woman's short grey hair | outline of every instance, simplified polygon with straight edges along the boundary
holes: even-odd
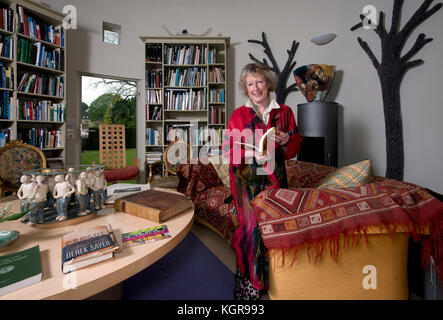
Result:
[[[265,80],[269,87],[269,92],[274,92],[277,86],[278,78],[276,74],[272,71],[265,64],[258,62],[253,62],[255,63],[250,63],[244,66],[241,72],[239,84],[238,84],[240,89],[247,98],[248,94],[246,83],[246,76],[249,75],[261,74],[264,76]]]

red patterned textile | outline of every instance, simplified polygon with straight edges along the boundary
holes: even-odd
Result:
[[[179,178],[179,183],[177,189],[180,192],[193,199],[200,193],[206,190],[219,185],[223,184],[217,173],[210,163],[206,164],[199,162],[195,164],[181,164],[177,171],[177,175]]]
[[[201,218],[220,233],[224,238],[230,242],[232,238],[232,233],[234,225],[238,225],[234,204],[232,201],[227,204],[224,203],[224,200],[231,195],[230,189],[224,185],[219,185],[204,192],[199,193],[194,200],[195,210],[195,214]]]
[[[108,169],[104,170],[104,174],[107,181],[107,182],[124,181],[130,180],[133,179],[139,175],[140,171],[138,167],[134,165],[132,165],[125,168],[117,169]]]
[[[177,172],[179,179],[179,184],[177,190],[193,199],[195,210],[195,215],[201,218],[212,227],[216,230],[229,242],[231,242],[233,230],[237,220],[234,205],[232,201],[227,204],[224,203],[225,199],[231,195],[230,189],[223,184],[211,163],[205,164],[200,162],[197,164],[181,164]]]
[[[335,189],[318,189],[314,188],[296,189],[278,189],[262,191],[252,202],[266,248],[297,248],[306,243],[314,252],[316,261],[321,257],[328,244],[331,256],[336,259],[338,255],[340,234],[346,237],[366,234],[367,228],[371,226],[384,226],[392,235],[398,227],[411,231],[408,233],[416,240],[420,238],[424,240],[424,249],[423,264],[427,265],[430,254],[434,258],[437,271],[443,277],[443,203],[432,196],[423,188],[414,184],[378,177],[375,182],[359,187]],[[429,236],[422,236],[427,227],[429,230]]]

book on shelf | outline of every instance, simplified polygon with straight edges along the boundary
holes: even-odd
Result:
[[[162,120],[162,106],[158,105],[154,105],[146,104],[146,120]]]
[[[152,227],[122,234],[122,243],[125,248],[153,242],[171,237],[167,225],[162,225],[158,226]]]
[[[171,45],[173,46],[165,45],[165,58],[164,63],[174,65],[193,65],[206,64],[207,48],[203,45]]]
[[[0,34],[0,56],[1,56],[12,59],[13,58],[14,42],[14,38],[13,38],[9,35],[4,35]]]
[[[31,128],[29,129],[20,129],[17,133],[17,138],[22,141],[29,144],[41,148],[39,149],[56,148],[62,148],[62,130],[53,130],[46,128]]]
[[[161,91],[159,90],[154,90],[150,89],[152,90],[146,90],[145,103],[148,104],[161,104],[162,102]]]
[[[64,51],[59,48],[50,48],[40,42],[36,42],[21,38],[17,42],[17,58],[19,62],[30,64],[46,68],[57,70],[64,70],[61,68],[62,64],[62,60],[64,60]]]
[[[36,120],[43,121],[60,122],[64,122],[65,118],[65,110],[66,108],[64,103],[59,104],[53,103],[50,101],[29,101],[25,100],[17,99],[18,115],[18,120]]]
[[[52,76],[44,74],[33,73],[29,73],[25,72],[20,77],[19,84],[17,90],[26,93],[38,94],[54,96],[59,97],[64,97],[64,76]]]
[[[8,8],[0,8],[1,9],[0,18],[0,29],[6,30],[12,32],[14,32],[14,14],[12,9]]]
[[[162,52],[162,45],[158,43],[147,43],[145,47],[145,56],[146,62],[161,62]]]
[[[0,90],[0,119],[11,119],[11,108],[12,102],[13,96],[12,98],[12,93],[11,91],[11,95],[9,91],[4,90]]]
[[[210,72],[210,77],[209,81],[215,83],[224,83],[224,74],[223,70],[219,67],[211,67]]]
[[[153,146],[158,146],[162,144],[161,142],[162,140],[162,133],[161,135],[162,129],[146,128],[146,145]]]
[[[209,92],[209,99],[210,103],[224,103],[225,101],[225,89],[211,89]]]
[[[66,234],[62,238],[62,272],[67,273],[113,258],[116,251],[119,250],[119,246],[115,239],[111,225],[100,225],[83,229]]]
[[[8,66],[4,66],[3,62],[0,62],[0,88],[8,88],[12,89],[14,86],[13,70],[12,67]]]
[[[206,68],[196,67],[187,67],[185,68],[177,68],[169,69],[165,77],[165,86],[180,87],[205,86],[207,81],[207,73]]]
[[[235,143],[246,146],[250,147],[258,151],[263,154],[266,154],[267,140],[267,139],[273,135],[279,134],[276,128],[272,127],[266,131],[260,139],[258,143],[254,145],[238,141],[235,141]]]
[[[166,221],[171,218],[176,216],[193,207],[193,203],[191,199],[182,194],[157,190],[148,190],[137,193],[117,199],[114,204],[115,211],[123,212],[159,223]]]
[[[4,146],[8,143],[9,143],[12,132],[12,128],[8,128],[4,129],[5,128],[0,128],[0,148]]]
[[[145,84],[146,88],[161,88],[162,86],[162,71],[160,70],[155,70],[147,69],[145,72]]]
[[[0,296],[31,285],[41,281],[42,277],[42,272],[40,251],[38,245],[25,250],[24,250],[0,257]]]
[[[177,89],[167,88],[165,95],[165,100],[166,104],[165,106],[165,110],[185,111],[198,110],[206,110],[206,88],[196,90],[192,89]]]
[[[36,39],[51,43],[60,46],[64,47],[64,32],[62,26],[55,26],[51,24],[46,23],[35,17],[31,16],[26,12],[22,6],[18,6],[17,19],[17,25],[19,33],[30,37]]]

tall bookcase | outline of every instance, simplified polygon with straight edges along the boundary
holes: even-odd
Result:
[[[194,157],[202,153],[214,154],[220,152],[221,137],[222,131],[226,126],[226,105],[227,89],[226,82],[228,71],[228,48],[231,40],[226,37],[141,37],[145,45],[145,102],[146,162],[161,160],[161,156],[169,144],[179,137],[190,144]],[[162,174],[166,173],[163,168]]]
[[[43,150],[48,160],[48,164],[65,164],[66,114],[65,84],[66,80],[65,70],[66,60],[66,35],[63,29],[63,15],[43,5],[25,0],[18,0],[12,1],[0,0],[0,132],[0,147],[11,140],[18,139],[38,147]]]

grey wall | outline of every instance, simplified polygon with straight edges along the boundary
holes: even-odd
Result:
[[[77,8],[78,20],[78,29],[69,31],[68,77],[68,126],[78,130],[78,111],[80,104],[80,73],[85,73],[140,79],[144,76],[143,44],[138,36],[168,36],[162,25],[176,33],[186,28],[190,33],[200,34],[212,27],[211,36],[221,35],[231,37],[230,62],[230,98],[228,107],[230,112],[245,101],[236,85],[242,65],[251,62],[247,53],[253,53],[257,57],[264,57],[261,46],[248,43],[247,39],[260,39],[261,32],[265,31],[278,63],[283,66],[292,40],[300,41],[300,45],[295,57],[298,66],[313,63],[336,64],[338,72],[329,99],[342,104],[342,115],[340,119],[339,165],[342,166],[368,158],[374,162],[376,175],[384,175],[386,164],[384,122],[381,94],[378,78],[372,64],[357,42],[357,35],[367,41],[376,55],[380,55],[378,36],[371,30],[350,31],[365,5],[370,4],[386,13],[386,24],[389,29],[393,0],[310,0],[257,0],[253,1],[231,0],[160,0],[130,0],[124,1],[94,0],[43,0],[54,8],[61,11],[64,5],[71,4]],[[443,29],[443,9],[416,30],[405,50],[409,48],[420,32],[435,39],[415,56],[424,60],[424,64],[408,72],[401,88],[405,149],[405,180],[431,188],[443,194],[443,172],[441,164],[443,157],[443,127],[440,123],[443,118],[443,107],[440,96],[442,90],[441,77],[443,70],[443,45],[441,33]],[[101,28],[104,21],[122,25],[122,40],[119,46],[108,45],[102,42]],[[339,36],[327,46],[316,46],[308,40],[314,36],[330,32],[335,32]],[[80,144],[75,141],[68,141],[69,148],[67,156],[71,163],[79,161]],[[423,1],[405,0],[402,25]],[[306,102],[301,92],[290,94],[286,102],[296,112],[296,104]],[[144,149],[142,141],[138,141],[139,157],[143,155]],[[141,92],[139,108],[143,108],[144,93]],[[143,126],[143,119],[139,116],[138,124]],[[292,75],[288,83],[294,83]]]

